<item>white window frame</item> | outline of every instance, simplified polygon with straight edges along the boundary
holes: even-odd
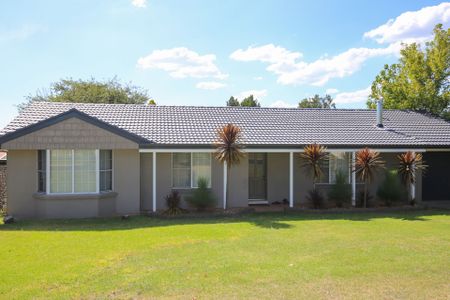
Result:
[[[209,156],[210,162],[209,166],[210,166],[209,170],[210,176],[208,184],[208,188],[211,188],[212,174],[212,154],[209,152],[204,151],[206,152],[175,152],[171,153],[171,185],[172,189],[181,189],[179,190],[186,189],[195,189],[199,187],[194,187],[193,180],[193,154],[196,153],[203,153],[210,154]],[[173,176],[174,160],[173,158],[174,154],[179,154],[181,153],[186,153],[190,154],[190,187],[178,187],[174,186],[173,181]]]
[[[51,179],[50,154],[52,150],[61,150],[59,149],[46,149],[46,194],[57,195],[62,195],[85,194],[100,194],[100,177],[99,179],[100,168],[99,149],[95,149],[95,153],[96,165],[95,169],[96,175],[96,192],[75,192],[75,168],[74,161],[75,157],[74,154],[75,150],[71,148],[72,154],[72,164],[71,168],[72,176],[72,192],[61,193],[57,193],[51,192],[51,185],[50,183]]]

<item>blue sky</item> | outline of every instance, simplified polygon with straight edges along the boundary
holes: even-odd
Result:
[[[383,65],[396,61],[401,42],[426,41],[435,23],[442,22],[447,29],[450,24],[450,4],[437,1],[206,1],[137,0],[19,1],[2,1],[0,9],[0,99],[2,106],[0,113],[0,128],[7,124],[17,113],[16,105],[24,101],[24,96],[35,93],[61,78],[106,79],[116,76],[123,81],[129,81],[148,90],[149,94],[161,105],[223,105],[232,94],[241,98],[251,93],[255,94],[264,106],[293,106],[303,97],[329,92],[336,100],[338,108],[364,107],[370,84]]]

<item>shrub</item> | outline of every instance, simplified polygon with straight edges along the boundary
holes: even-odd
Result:
[[[341,207],[345,204],[351,202],[351,185],[347,183],[346,177],[344,173],[343,172],[339,170],[336,174],[336,182],[331,187],[331,189],[328,194],[328,198],[333,201],[334,201],[337,207]]]
[[[216,198],[212,192],[210,188],[208,188],[208,180],[200,177],[197,182],[198,188],[196,188],[190,196],[186,197],[186,201],[192,206],[196,208],[200,211],[206,210],[208,208],[214,207],[216,203]]]
[[[163,213],[170,215],[176,215],[184,212],[184,210],[180,207],[181,199],[180,195],[178,191],[172,191],[170,194],[165,197],[167,207],[168,207],[166,211]]]
[[[307,200],[311,205],[314,209],[319,209],[324,207],[325,205],[325,201],[322,195],[318,190],[314,189],[309,191],[307,196],[306,198]]]
[[[386,206],[391,206],[393,203],[398,202],[405,196],[405,192],[400,180],[397,170],[390,170],[386,172],[384,180],[377,190],[377,196],[383,201]]]

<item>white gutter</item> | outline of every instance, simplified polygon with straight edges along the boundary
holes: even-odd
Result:
[[[151,153],[155,152],[162,153],[172,153],[191,152],[196,153],[201,152],[205,152],[212,153],[216,150],[209,147],[207,148],[163,148],[139,149],[139,153]],[[286,153],[295,152],[299,153],[304,151],[303,149],[295,148],[282,148],[278,149],[264,148],[244,148],[244,152],[257,153]],[[391,153],[412,151],[417,152],[423,152],[440,151],[445,152],[450,151],[450,149],[440,150],[442,149],[421,149],[399,148],[370,148],[378,152],[385,153]],[[327,151],[330,152],[355,152],[363,148],[344,148],[338,149],[332,148],[328,148]]]

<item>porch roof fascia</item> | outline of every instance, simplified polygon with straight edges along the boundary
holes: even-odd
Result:
[[[144,148],[139,149],[139,153],[151,153],[155,152],[162,153],[174,153],[191,152],[195,153],[202,152],[207,152],[211,153],[215,152],[215,149],[210,147],[198,148],[187,148]],[[284,153],[297,152],[299,153],[304,152],[303,148],[244,148],[242,152],[259,153]],[[382,153],[392,153],[412,151],[417,152],[421,152],[434,151],[434,149],[428,149],[406,148],[372,148],[375,150]],[[328,148],[327,151],[330,152],[356,152],[362,148]],[[445,151],[444,149],[440,149],[441,151]],[[450,152],[450,149],[445,150]]]

